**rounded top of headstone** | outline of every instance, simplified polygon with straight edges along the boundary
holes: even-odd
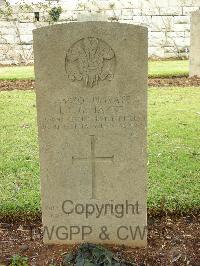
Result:
[[[41,27],[33,30],[33,35],[40,33],[44,34],[46,32],[52,32],[62,30],[67,28],[70,29],[75,29],[80,28],[80,34],[82,30],[82,29],[86,28],[94,30],[97,28],[107,28],[107,31],[114,29],[120,30],[125,28],[123,27],[125,27],[128,29],[139,32],[147,32],[148,30],[148,28],[144,26],[132,24],[122,23],[116,22],[96,21],[86,21],[82,22],[73,22],[58,24]]]

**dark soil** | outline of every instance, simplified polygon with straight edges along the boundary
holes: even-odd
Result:
[[[144,265],[155,266],[159,265],[164,266],[176,265],[199,266],[200,264],[200,228],[197,216],[191,216],[177,217],[173,217],[149,218],[148,223],[148,248],[137,248],[137,249],[120,246],[108,246],[117,256],[131,262],[135,262],[139,266],[146,266]],[[77,248],[77,246],[61,245],[44,245],[42,242],[41,223],[39,219],[33,223],[28,222],[0,223],[0,265],[8,265],[11,257],[16,253],[29,258],[30,265],[43,266],[52,263],[56,263],[56,265],[61,265],[62,257],[63,253],[68,252]]]
[[[190,77],[192,78],[186,77],[173,77],[169,78],[149,78],[148,81],[148,85],[151,87],[189,87],[193,86],[196,87],[200,86],[200,78],[196,77]]]
[[[31,80],[0,80],[0,91],[4,91],[19,90],[33,90],[35,87],[35,81]]]
[[[149,78],[148,81],[148,85],[151,87],[187,87],[194,86],[196,87],[200,86],[200,78],[194,77],[191,78],[187,77],[172,77],[170,78]],[[0,80],[0,91],[22,90],[31,90],[35,89],[35,81],[31,80]]]

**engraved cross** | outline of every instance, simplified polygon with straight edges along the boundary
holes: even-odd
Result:
[[[96,162],[113,162],[114,160],[114,155],[112,156],[108,156],[104,157],[96,156],[95,153],[95,137],[94,135],[90,135],[91,139],[91,152],[89,157],[72,157],[72,163],[73,163],[78,160],[79,161],[87,161],[89,160],[91,164],[92,174],[92,199],[95,199],[96,197]]]

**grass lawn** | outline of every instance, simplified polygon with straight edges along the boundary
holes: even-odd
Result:
[[[34,73],[34,69],[33,66],[13,66],[9,67],[0,67],[0,80],[31,80],[35,79]]]
[[[149,61],[149,76],[152,77],[160,77],[175,76],[179,76],[188,75],[189,71],[189,64],[188,60],[177,60],[175,61]],[[10,80],[29,79],[34,79],[34,73],[33,66],[20,66],[16,67],[0,67],[0,80]]]
[[[200,204],[200,200],[199,196],[200,190],[200,173],[199,169],[200,153],[200,88],[149,88],[149,107],[148,112],[149,116],[148,137],[148,145],[149,161],[148,168],[149,176],[148,207],[153,210],[158,210],[161,208],[172,211],[181,210],[197,209]],[[20,212],[32,213],[40,210],[39,173],[38,151],[36,121],[35,93],[31,91],[0,92],[0,110],[1,116],[0,123],[1,145],[0,170],[0,214],[4,214]]]
[[[164,77],[181,76],[185,76],[189,75],[189,61],[187,60],[175,60],[173,61],[149,61],[149,72],[148,70],[149,77]]]

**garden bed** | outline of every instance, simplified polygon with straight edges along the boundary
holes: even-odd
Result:
[[[148,81],[148,85],[151,87],[187,87],[194,86],[196,87],[200,86],[200,78],[196,77],[188,78],[190,77],[173,77],[171,78],[149,78]],[[35,89],[35,81],[31,80],[0,80],[0,91],[22,90],[31,90]]]
[[[200,265],[199,248],[200,230],[197,216],[188,215],[183,217],[176,217],[172,216],[157,218],[159,217],[149,218],[148,223],[148,248],[129,248],[122,246],[109,246],[108,248],[112,250],[119,259],[124,259],[137,265],[151,265],[155,266],[160,265],[185,265],[196,266]],[[42,241],[41,224],[40,218],[33,223],[27,222],[16,222],[15,224],[5,223],[0,223],[0,237],[1,241],[0,252],[0,264],[3,263],[7,266],[11,257],[15,254],[28,257],[30,265],[42,266],[51,264],[56,265],[60,265],[64,253],[77,249],[77,246],[59,245],[44,245]]]
[[[196,87],[200,86],[200,78],[196,77],[188,77],[182,76],[184,77],[180,77],[162,78],[149,78],[148,81],[148,86],[153,87],[189,87],[193,86]]]

